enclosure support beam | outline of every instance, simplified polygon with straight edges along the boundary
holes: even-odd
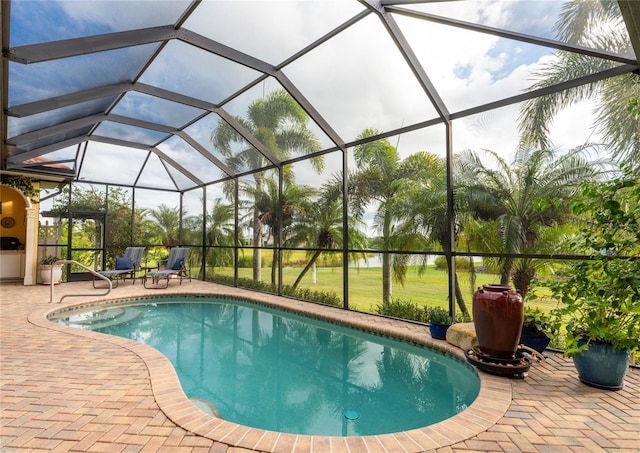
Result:
[[[445,121],[446,144],[447,202],[447,217],[449,249],[446,256],[449,271],[448,276],[448,287],[449,311],[452,318],[455,322],[456,307],[455,288],[456,279],[455,258],[455,216],[453,190],[453,150],[452,121]]]

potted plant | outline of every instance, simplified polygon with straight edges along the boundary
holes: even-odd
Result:
[[[548,346],[552,338],[557,334],[558,328],[558,324],[555,318],[552,314],[548,313],[537,307],[534,308],[524,305],[524,318],[521,336],[520,337],[519,344],[527,346],[537,351],[541,354]]]
[[[446,339],[446,333],[452,322],[452,317],[450,316],[449,311],[439,307],[425,307],[426,320],[429,324],[430,333],[433,338],[442,340]]]
[[[605,183],[586,183],[583,188],[583,197],[572,205],[573,212],[579,215],[587,215],[582,227],[572,240],[571,245],[574,252],[593,255],[592,259],[579,261],[550,283],[553,295],[561,304],[554,312],[560,321],[566,321],[566,356],[573,357],[580,379],[585,384],[604,389],[622,389],[631,353],[640,347],[640,258],[640,208],[640,179],[628,176]]]
[[[53,256],[46,256],[40,260],[39,265],[41,282],[45,285],[54,284],[59,284],[62,274],[62,264],[55,264],[60,258]]]

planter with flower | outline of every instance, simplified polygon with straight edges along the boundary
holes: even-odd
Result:
[[[39,265],[41,283],[45,285],[55,284],[59,284],[61,279],[62,275],[63,264],[55,264],[60,258],[53,256],[46,256],[40,260]]]
[[[607,183],[589,183],[584,185],[582,198],[573,205],[573,212],[583,217],[583,226],[573,239],[571,244],[574,252],[590,255],[590,259],[584,259],[571,266],[558,278],[549,283],[554,296],[560,303],[555,313],[559,320],[566,323],[566,343],[565,356],[573,357],[581,382],[595,387],[615,390],[623,387],[631,353],[640,347],[640,179],[627,176]]]

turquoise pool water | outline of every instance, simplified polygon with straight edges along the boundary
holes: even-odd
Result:
[[[430,349],[238,300],[195,297],[165,297],[103,307],[84,308],[81,312],[68,312],[56,315],[58,323],[129,338],[152,346],[164,354],[174,365],[185,393],[196,405],[218,417],[247,426],[288,433],[335,436],[372,435],[404,431],[433,424],[457,414],[473,402],[479,392],[479,377],[465,362]]]

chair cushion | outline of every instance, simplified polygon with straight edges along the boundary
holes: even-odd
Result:
[[[131,258],[127,257],[116,257],[116,270],[122,270],[133,269],[133,264]]]
[[[171,269],[174,270],[181,270],[184,262],[184,258],[180,258],[175,261]]]

